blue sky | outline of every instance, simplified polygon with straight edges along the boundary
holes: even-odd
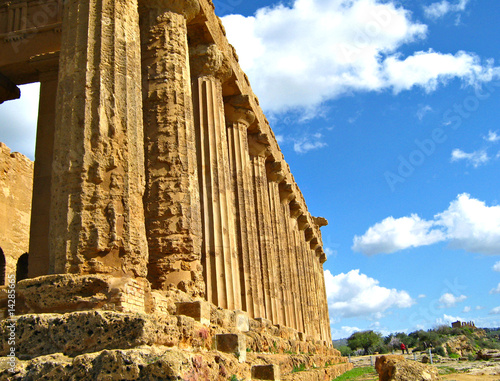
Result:
[[[331,224],[321,229],[328,260],[324,265],[333,338],[347,337],[356,330],[373,329],[385,333],[430,328],[459,319],[484,327],[500,327],[500,51],[497,46],[500,39],[500,4],[497,0],[399,1],[360,0],[300,0],[281,2],[270,1],[214,0],[218,14],[222,17],[230,41],[236,48],[243,68],[247,74],[277,137],[291,170],[305,197],[312,215],[326,217]],[[23,88],[23,98],[33,98],[32,103],[6,102],[0,106],[0,141],[33,158],[36,87]]]

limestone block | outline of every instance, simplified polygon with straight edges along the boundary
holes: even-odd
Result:
[[[66,312],[84,310],[106,309],[124,312],[145,312],[145,302],[146,296],[149,292],[149,285],[147,281],[128,277],[114,277],[106,275],[82,275],[63,274],[45,276],[19,281],[16,288],[16,314]]]
[[[238,331],[243,332],[247,332],[250,330],[249,323],[249,318],[247,313],[243,311],[238,310],[234,312],[234,321],[235,327]]]
[[[216,350],[227,353],[231,353],[235,355],[238,359],[240,363],[246,361],[246,336],[239,334],[217,334],[215,337],[215,344]]]
[[[268,328],[272,326],[272,322],[270,320],[263,318],[260,317],[255,319],[258,323],[259,322],[262,328]]]
[[[385,356],[380,356],[376,358],[375,367],[379,376],[380,381],[394,381],[417,380],[427,381],[438,380],[438,371],[431,366],[412,361],[406,361],[402,355],[387,355]]]
[[[197,301],[193,302],[180,302],[176,303],[176,308],[177,306],[176,313],[178,315],[183,315],[191,317],[197,321],[207,326],[211,325],[210,324],[210,307],[209,303],[201,301]]]
[[[275,365],[253,365],[251,371],[252,375],[252,379],[261,380],[267,380],[278,381],[281,379],[280,374],[280,370],[279,366]]]

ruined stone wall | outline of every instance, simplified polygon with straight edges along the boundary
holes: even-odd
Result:
[[[28,252],[31,202],[32,193],[33,164],[28,158],[21,154],[16,152],[12,153],[10,149],[4,143],[0,143],[0,248],[5,259],[5,273],[0,267],[0,283],[3,284],[7,276],[11,274],[16,274],[16,269],[19,257]],[[2,261],[2,256],[0,253],[0,265]]]

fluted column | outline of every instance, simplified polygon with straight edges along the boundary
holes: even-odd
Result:
[[[305,243],[304,250],[305,260],[307,264],[307,270],[308,282],[311,293],[309,297],[310,303],[309,307],[310,309],[310,313],[313,319],[310,323],[314,330],[315,339],[319,339],[323,336],[321,335],[323,319],[322,312],[319,308],[319,294],[320,286],[318,282],[317,272],[318,272],[316,255],[314,249],[312,251],[313,243],[318,241],[314,238],[313,240],[312,229],[310,228],[306,228],[304,238],[305,236]]]
[[[285,284],[285,248],[286,239],[284,235],[284,230],[282,220],[282,213],[279,192],[279,182],[283,180],[284,175],[281,169],[281,162],[272,161],[267,164],[269,198],[271,217],[271,226],[274,238],[273,265],[273,272],[275,279],[275,288],[277,304],[277,323],[286,325],[287,317],[287,302]]]
[[[228,149],[222,92],[222,82],[231,72],[226,59],[215,45],[200,45],[190,49],[193,95],[198,153],[199,151],[198,165],[203,233],[202,255],[206,281],[207,299],[220,307],[230,309],[241,309],[241,301],[239,265],[234,217],[234,198],[229,168]]]
[[[187,31],[187,22],[199,12],[199,3],[193,0],[164,0],[160,1],[140,0],[141,41],[142,45],[142,69],[146,159],[146,190],[145,201],[146,227],[150,257],[148,267],[148,276],[153,288],[165,288],[172,284],[183,290],[195,295],[202,295],[205,289],[201,261],[201,223],[195,135]]]
[[[255,202],[255,208],[257,219],[257,233],[262,271],[262,280],[264,300],[265,317],[273,322],[276,322],[276,295],[274,291],[274,286],[275,278],[273,274],[273,237],[271,227],[271,221],[269,201],[269,195],[266,168],[267,147],[262,135],[251,135],[249,138],[250,158],[252,167],[252,174]]]
[[[320,290],[320,308],[322,308],[324,317],[323,320],[325,340],[330,343],[332,339],[331,334],[331,329],[329,317],[329,313],[327,297],[323,265],[326,260],[326,256],[320,248],[316,250],[321,252],[319,256],[317,256],[318,260],[318,273],[319,283],[321,287]]]
[[[315,320],[317,319],[313,312],[314,299],[313,292],[313,288],[311,282],[311,266],[309,260],[309,245],[304,239],[304,230],[308,227],[303,221],[304,215],[301,214],[297,219],[296,243],[299,254],[300,277],[303,288],[301,293],[302,299],[302,303],[304,314],[304,320],[306,328],[306,333],[316,339],[316,325]]]
[[[309,324],[310,320],[308,304],[309,304],[308,295],[308,285],[306,282],[304,257],[303,252],[303,248],[301,236],[303,236],[303,232],[300,231],[298,219],[302,212],[299,204],[295,201],[293,201],[289,204],[290,208],[290,232],[292,240],[293,253],[296,267],[297,267],[297,291],[296,298],[298,305],[301,320],[300,323],[305,334],[310,334],[310,328]]]
[[[148,252],[144,223],[143,199],[144,187],[144,157],[141,89],[139,20],[136,0],[70,0],[65,3],[63,21],[57,97],[50,216],[50,273],[107,273],[140,277],[146,277]]]
[[[33,192],[31,214],[28,275],[30,278],[49,274],[49,238],[52,168],[54,139],[55,119],[56,98],[58,82],[57,80],[58,74],[57,70],[52,70],[40,75],[40,95],[36,142],[33,184]]]
[[[226,100],[225,111],[228,139],[230,163],[235,200],[236,216],[235,214],[239,259],[242,308],[253,318],[263,316],[262,308],[263,304],[262,275],[261,271],[257,233],[257,221],[254,207],[255,203],[253,190],[247,132],[248,127],[256,119],[253,113],[249,108],[247,97],[237,96]]]
[[[279,189],[281,224],[283,232],[283,245],[281,253],[283,260],[284,283],[285,291],[285,306],[287,311],[285,316],[286,318],[286,325],[293,328],[298,329],[297,309],[295,308],[294,301],[294,297],[296,290],[296,274],[294,274],[295,267],[295,263],[292,257],[292,245],[289,231],[290,211],[289,204],[295,196],[293,194],[289,185],[284,181],[279,184],[278,190]]]

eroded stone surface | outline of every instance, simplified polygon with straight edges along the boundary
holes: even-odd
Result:
[[[11,276],[15,276],[19,258],[24,254],[28,252],[32,186],[33,172],[33,164],[28,158],[21,154],[16,152],[12,152],[5,144],[0,143],[0,248],[0,262],[4,261],[0,266],[0,285],[6,284],[5,280]]]

